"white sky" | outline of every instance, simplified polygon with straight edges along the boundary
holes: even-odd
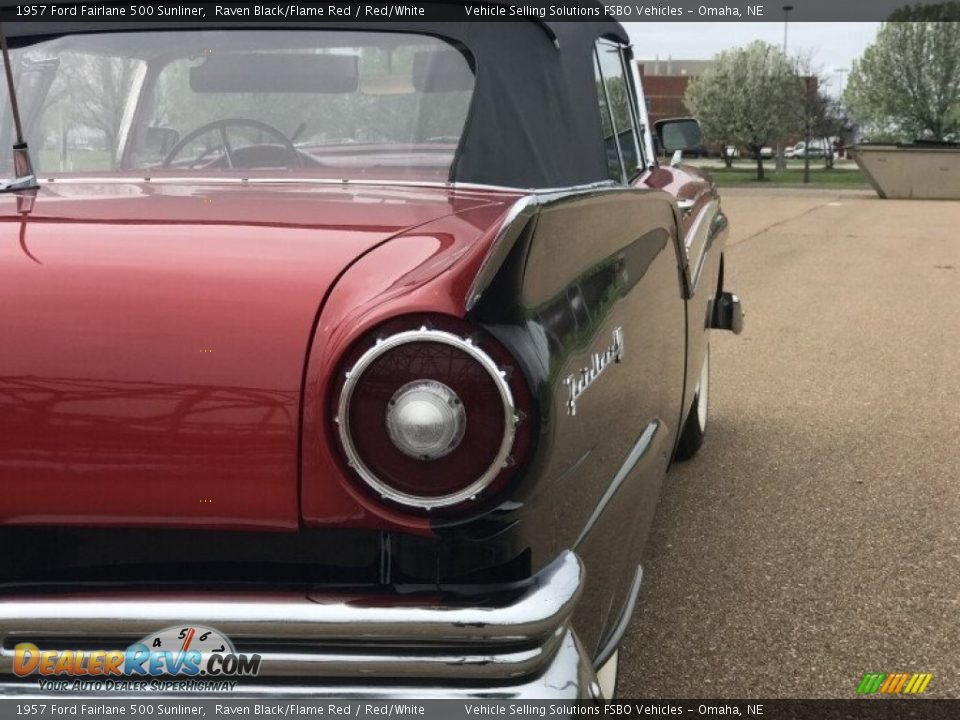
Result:
[[[722,50],[744,45],[758,38],[782,47],[784,36],[784,22],[707,22],[701,23],[679,22],[672,23],[624,22],[634,46],[634,56],[639,59],[652,59],[658,56],[664,61],[668,56],[677,59],[708,59]],[[839,75],[830,73],[836,68],[850,68],[851,61],[858,58],[875,37],[880,22],[855,22],[843,23],[795,22],[788,25],[788,54],[793,55],[798,51],[811,53],[815,64],[830,76],[829,92],[835,94],[839,87]]]

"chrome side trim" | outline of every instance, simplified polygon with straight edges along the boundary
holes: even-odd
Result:
[[[381,340],[363,354],[346,374],[346,380],[342,388],[335,422],[350,467],[372,488],[383,497],[398,503],[427,510],[454,505],[472,499],[490,484],[508,463],[519,419],[510,387],[505,374],[493,359],[471,341],[451,333],[422,327],[418,330],[401,332]],[[402,492],[381,481],[367,465],[357,451],[350,432],[350,406],[354,390],[363,374],[375,360],[385,353],[400,346],[415,342],[430,342],[451,346],[463,352],[479,363],[493,380],[503,404],[504,416],[504,434],[498,451],[488,468],[477,478],[460,491],[437,497],[425,497]]]
[[[600,182],[563,188],[549,188],[530,190],[530,194],[519,199],[508,211],[484,261],[466,296],[464,308],[468,312],[474,308],[493,279],[496,275],[520,234],[532,217],[539,212],[540,207],[574,197],[611,192],[646,192],[608,180]]]
[[[536,195],[527,195],[515,202],[508,211],[486,257],[483,262],[466,295],[465,309],[468,312],[474,308],[484,292],[493,280],[520,234],[538,210],[539,203]]]
[[[623,483],[652,445],[655,436],[662,424],[659,420],[653,420],[647,426],[637,441],[601,498],[573,546],[575,550],[586,537]]]
[[[707,252],[719,230],[715,225],[715,220],[720,216],[719,201],[711,200],[700,212],[684,238],[684,242],[687,259],[691,297],[695,294]]]
[[[261,654],[260,677],[286,680],[359,677],[402,680],[507,680],[515,682],[543,671],[564,644],[571,616],[583,583],[583,566],[574,553],[567,551],[529,580],[509,587],[466,586],[441,596],[437,591],[372,598],[355,595],[265,594],[195,594],[126,592],[0,597],[0,690],[13,681],[14,646],[18,643],[75,643],[75,647],[122,649],[160,628],[184,623],[211,626],[231,639],[239,652]]]
[[[638,597],[643,577],[643,567],[638,565],[625,603],[615,626],[594,660],[594,667],[600,669],[617,649],[630,624]]]

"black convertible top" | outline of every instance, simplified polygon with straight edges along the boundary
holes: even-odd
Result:
[[[269,28],[297,30],[319,28],[427,33],[463,44],[476,60],[476,83],[473,103],[450,180],[525,188],[557,188],[608,180],[608,174],[594,79],[593,50],[597,38],[608,37],[630,42],[621,24],[611,21],[585,22],[546,22],[533,19],[514,22],[355,22],[347,23],[191,22],[7,22],[6,34],[12,48],[66,34],[108,32]]]

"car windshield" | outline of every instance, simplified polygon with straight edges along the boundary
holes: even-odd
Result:
[[[121,174],[241,174],[245,176],[288,174],[337,179],[349,178],[447,180],[464,127],[474,87],[473,63],[465,49],[431,36],[392,32],[231,30],[93,34],[67,36],[15,50],[12,56],[24,129],[39,176]],[[1,142],[8,148],[12,143],[12,122],[5,97]],[[11,175],[9,153],[0,153],[3,175]]]

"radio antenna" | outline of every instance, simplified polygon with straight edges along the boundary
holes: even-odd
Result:
[[[39,187],[34,172],[27,143],[24,138],[12,67],[10,60],[5,30],[2,22],[0,22],[0,48],[2,52],[11,111],[16,135],[16,140],[13,146],[13,162],[14,178],[0,185],[0,191],[10,191],[35,189]]]

